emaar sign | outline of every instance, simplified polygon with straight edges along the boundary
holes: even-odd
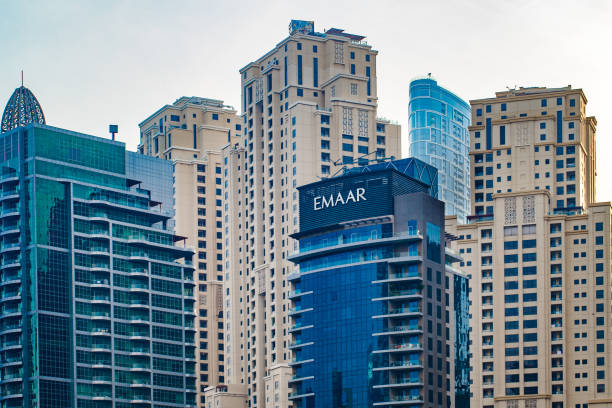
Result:
[[[336,194],[331,194],[328,196],[314,196],[313,207],[314,211],[347,204],[352,202],[355,203],[361,201],[368,201],[365,197],[365,188],[357,188],[354,193],[352,189],[344,196],[341,191]]]

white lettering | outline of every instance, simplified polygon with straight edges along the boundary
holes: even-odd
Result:
[[[364,201],[366,201],[366,200],[365,196],[364,198],[365,190],[364,188],[357,188],[357,201],[360,201],[360,199]]]
[[[330,206],[334,206],[333,196],[331,195],[330,195],[328,200],[324,197],[322,197],[322,208],[326,208]]]
[[[344,205],[345,203],[342,196],[341,192],[338,192],[337,196],[336,201],[333,206],[338,205],[339,202],[340,203]]]
[[[365,188],[356,188],[356,194],[350,189],[348,193],[345,198],[340,191],[335,197],[332,193],[328,197],[322,196],[318,196],[314,197],[313,207],[314,211],[316,211],[330,207],[334,207],[340,204],[344,205],[351,202],[355,203],[361,201],[368,201],[365,197]]]
[[[350,190],[348,196],[347,194],[346,203],[348,203],[349,201],[356,202],[355,197],[352,190]]]

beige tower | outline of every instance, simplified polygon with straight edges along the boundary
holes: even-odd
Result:
[[[226,337],[227,374],[230,384],[241,384],[246,387],[248,406],[282,408],[290,406],[292,352],[289,313],[291,293],[286,279],[294,267],[287,259],[287,255],[296,249],[294,240],[288,235],[298,230],[298,199],[296,187],[336,173],[344,166],[400,155],[400,127],[377,117],[376,59],[378,52],[363,41],[364,37],[347,33],[339,29],[330,29],[323,33],[314,31],[314,22],[294,21],[290,24],[290,35],[263,56],[241,69],[244,140],[230,144],[224,151],[224,183],[226,199],[224,206],[224,257],[225,263],[224,298]]]
[[[221,148],[241,139],[241,121],[232,107],[223,105],[223,101],[194,97],[182,97],[173,104],[164,106],[140,124],[141,138],[139,149],[140,153],[172,160],[174,164],[174,200],[176,216],[176,233],[187,238],[187,244],[197,249],[193,262],[196,266],[197,332],[196,338],[199,405],[204,408],[204,388],[226,383],[225,367],[222,293],[223,265],[222,236],[222,207],[223,197]]]
[[[540,88],[523,88],[497,93],[495,98],[471,101],[472,109],[471,143],[472,213],[469,224],[449,227],[450,231],[459,237],[458,248],[464,260],[462,267],[471,277],[471,300],[472,406],[491,408],[611,407],[612,344],[610,326],[611,297],[610,268],[610,203],[595,203],[595,118],[585,116],[586,97],[582,91],[567,87],[558,89]]]

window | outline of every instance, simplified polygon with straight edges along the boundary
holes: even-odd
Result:
[[[350,64],[350,73],[353,75],[355,75],[355,64]]]
[[[356,83],[352,83],[350,84],[351,90],[351,95],[356,95],[358,94],[358,90],[357,85]]]
[[[440,263],[441,259],[441,236],[440,227],[436,225],[431,223],[427,223],[427,258],[432,261]]]
[[[349,152],[353,152],[353,145],[348,143],[343,143],[342,146],[343,151]]]

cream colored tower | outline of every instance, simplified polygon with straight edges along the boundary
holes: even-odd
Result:
[[[611,407],[612,344],[610,326],[611,297],[610,266],[610,203],[595,203],[595,118],[585,116],[586,99],[582,91],[569,88],[524,88],[497,93],[495,98],[471,101],[472,109],[471,143],[472,213],[469,224],[448,229],[459,238],[458,247],[464,260],[462,267],[471,277],[471,300],[472,406],[492,408]]]
[[[298,230],[298,199],[296,187],[336,173],[344,166],[400,155],[400,126],[377,118],[376,60],[378,52],[364,42],[363,37],[332,28],[324,33],[314,32],[314,23],[294,20],[290,26],[290,35],[263,56],[241,69],[244,140],[230,145],[223,152],[226,163],[224,182],[226,198],[224,213],[225,305],[227,373],[230,384],[246,385],[249,406],[281,408],[290,406],[292,352],[290,347],[289,312],[291,294],[286,279],[294,267],[287,259],[287,255],[296,249],[294,240],[289,235]]]
[[[188,245],[197,249],[193,262],[196,266],[197,332],[196,338],[199,405],[204,407],[204,388],[226,383],[225,367],[222,292],[223,266],[222,235],[222,205],[223,197],[221,148],[241,139],[242,126],[235,110],[231,107],[223,105],[223,101],[194,97],[182,97],[173,104],[164,106],[140,124],[141,138],[139,149],[140,153],[172,160],[174,164],[174,200],[176,216],[176,233],[186,237]]]

